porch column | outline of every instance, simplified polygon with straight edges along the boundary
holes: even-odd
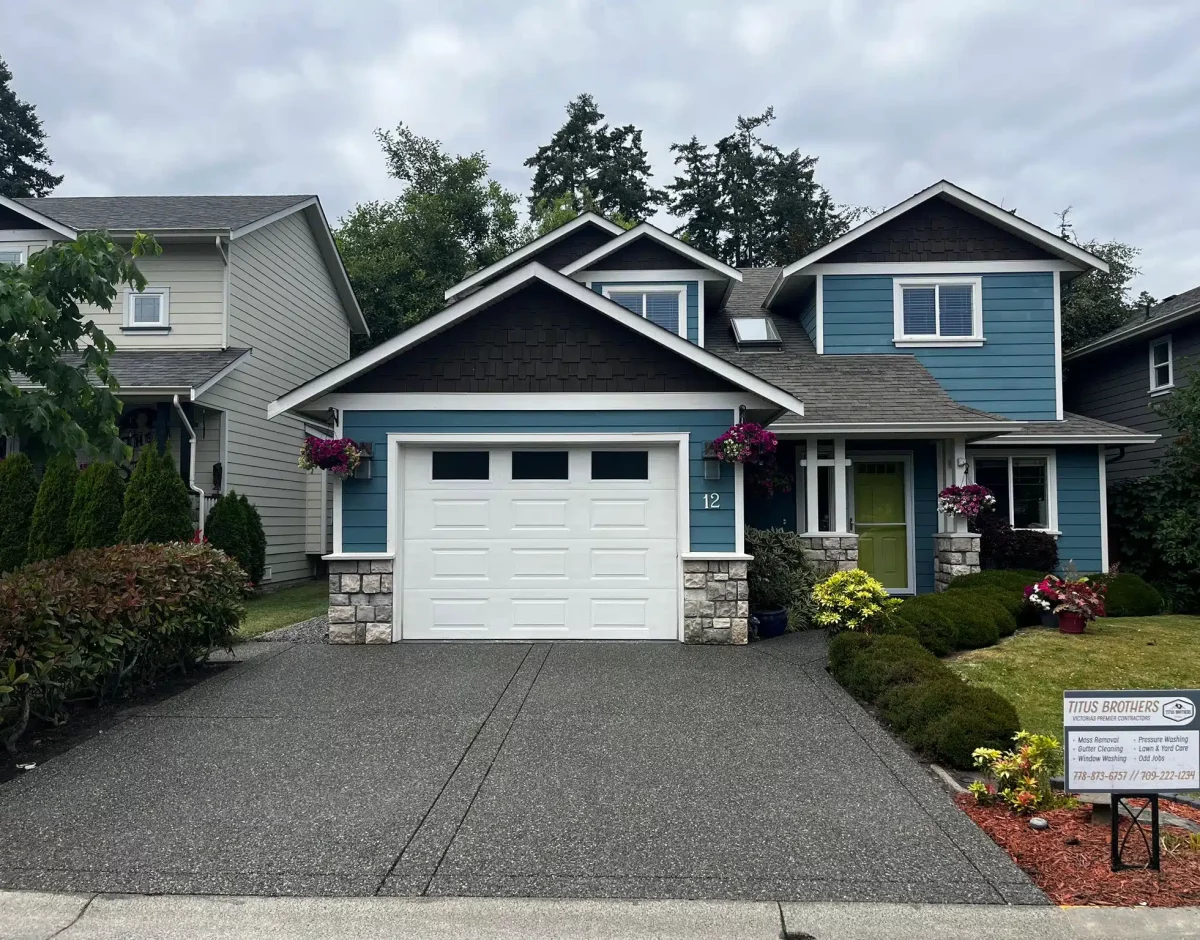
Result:
[[[825,442],[832,445],[832,457],[819,457],[819,439],[810,436],[804,441],[805,495],[805,531],[800,533],[807,545],[805,554],[818,568],[829,571],[854,569],[858,567],[858,535],[849,531],[846,472],[849,462],[846,456],[846,440],[843,436]],[[832,531],[820,529],[820,468],[828,468],[833,476],[830,497],[829,518]]]
[[[967,520],[965,516],[947,513],[942,515],[942,530],[935,535],[935,590],[944,591],[953,578],[980,571],[980,552],[981,536],[968,530]],[[949,484],[962,485],[968,482],[968,464],[966,454],[966,438],[961,436],[946,442],[943,449],[947,455],[952,455],[946,478]]]

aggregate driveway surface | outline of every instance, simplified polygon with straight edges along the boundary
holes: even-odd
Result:
[[[0,787],[0,887],[83,891],[346,895],[467,895],[1046,903],[1024,874],[956,809],[936,784],[825,674],[820,637],[800,634],[744,648],[696,648],[673,643],[422,644],[351,648],[312,644],[259,644],[251,659],[154,707],[133,711],[122,724]]]

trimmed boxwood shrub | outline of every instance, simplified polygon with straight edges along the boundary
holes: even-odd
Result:
[[[30,526],[38,491],[38,486],[32,463],[26,454],[19,453],[0,460],[0,572],[13,571],[25,563],[27,556]]]
[[[65,717],[65,702],[90,698],[109,699],[132,687],[150,687],[172,672],[188,670],[218,647],[230,648],[242,616],[245,574],[234,561],[207,545],[177,543],[168,545],[142,544],[76,551],[57,559],[31,564],[0,579],[0,703],[0,738],[11,752],[31,715],[57,724]]]
[[[947,590],[978,589],[983,588],[992,589],[996,588],[1011,592],[1019,598],[1023,598],[1024,587],[1038,583],[1047,573],[1031,569],[993,569],[960,576],[950,581]]]
[[[72,543],[69,519],[79,473],[75,457],[71,454],[62,454],[52,459],[47,465],[40,485],[29,532],[28,561],[37,561],[55,558],[65,554],[71,549]]]
[[[1124,573],[1100,579],[1108,588],[1104,598],[1106,617],[1155,616],[1164,610],[1164,600],[1159,591],[1136,574]]]
[[[941,594],[925,594],[906,599],[892,614],[893,629],[915,637],[923,646],[936,656],[946,655],[955,649],[955,625],[949,614]]]
[[[248,555],[242,566],[248,573],[253,584],[259,584],[265,572],[266,552],[267,542],[261,517],[255,506],[243,495],[239,497],[246,521],[248,546]]]
[[[99,462],[88,465],[81,473],[77,482],[68,522],[74,548],[99,548],[117,544],[124,503],[124,484],[118,467],[110,462]]]
[[[873,702],[878,700],[886,691],[895,687],[916,684],[943,674],[946,668],[935,656],[910,637],[896,635],[878,636],[870,646],[870,655],[854,655],[843,669],[840,680],[846,689],[858,698]]]
[[[191,540],[194,534],[192,508],[187,488],[168,454],[158,454],[156,444],[152,441],[143,447],[125,493],[125,505],[119,530],[119,541],[126,543],[163,543]]]

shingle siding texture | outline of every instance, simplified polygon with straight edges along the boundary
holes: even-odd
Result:
[[[583,226],[556,242],[533,254],[529,260],[538,262],[556,271],[575,261],[616,237],[593,224]]]
[[[602,270],[669,270],[694,269],[698,267],[697,262],[678,253],[650,238],[643,236],[633,241],[624,247],[597,261],[592,267]]]

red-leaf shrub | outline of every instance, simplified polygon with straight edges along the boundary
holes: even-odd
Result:
[[[185,672],[218,648],[229,648],[243,614],[246,575],[235,561],[207,545],[171,543],[127,545],[76,551],[57,559],[31,564],[0,579],[0,739],[12,751],[31,714],[52,722],[62,721],[67,701],[95,698],[105,701],[131,688],[152,686],[173,672]]]

